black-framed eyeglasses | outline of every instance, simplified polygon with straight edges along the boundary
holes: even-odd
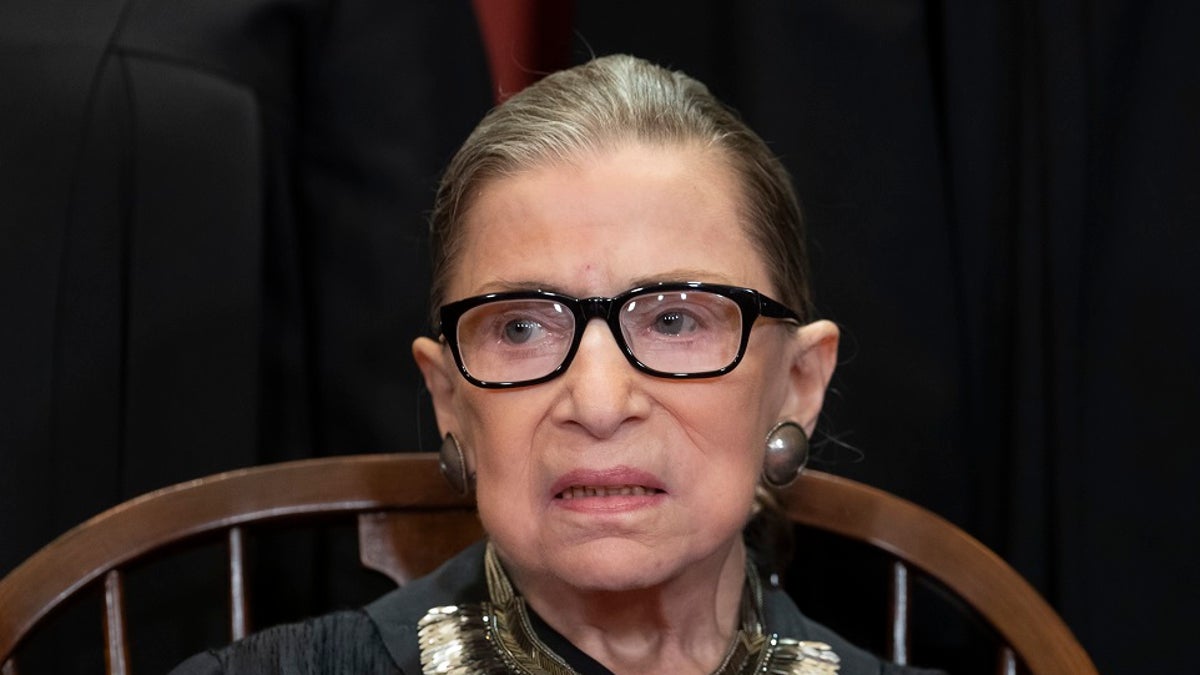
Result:
[[[491,389],[543,383],[565,372],[577,352],[586,324],[593,318],[605,320],[623,354],[636,369],[653,376],[678,379],[715,377],[732,371],[743,358],[753,325],[760,316],[801,323],[796,312],[753,289],[698,282],[670,282],[631,289],[612,298],[597,297],[581,299],[543,290],[489,293],[450,303],[440,308],[440,330],[463,376],[474,385]]]

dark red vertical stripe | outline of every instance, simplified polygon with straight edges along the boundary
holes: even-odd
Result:
[[[495,99],[498,103],[545,75],[568,65],[573,6],[571,0],[472,0],[488,57]]]

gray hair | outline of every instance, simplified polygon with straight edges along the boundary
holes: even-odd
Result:
[[[440,183],[430,221],[433,268],[431,307],[435,315],[445,301],[448,281],[458,258],[464,234],[463,222],[474,198],[485,183],[540,166],[573,160],[629,142],[669,145],[698,144],[719,150],[743,186],[742,204],[745,227],[762,254],[781,301],[793,308],[806,321],[813,318],[805,239],[798,203],[787,171],[762,140],[697,80],[627,55],[611,55],[550,75],[515,95],[488,113],[453,157]]]

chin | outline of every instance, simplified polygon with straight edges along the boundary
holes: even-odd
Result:
[[[555,575],[562,583],[577,591],[599,593],[618,593],[644,590],[658,586],[670,579],[671,575],[649,575],[645,569],[598,569],[582,570],[575,567],[564,570],[556,570]]]
[[[618,592],[639,590],[658,586],[676,577],[697,561],[695,556],[689,556],[681,552],[650,549],[635,542],[606,539],[575,547],[550,557],[545,561],[548,573],[577,590],[601,592]]]

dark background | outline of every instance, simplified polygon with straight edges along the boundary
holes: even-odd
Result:
[[[825,417],[818,467],[887,488],[947,516],[994,548],[1047,595],[1105,673],[1195,672],[1200,447],[1192,423],[1200,404],[1200,49],[1200,3],[1033,0],[965,2],[790,0],[664,2],[483,0],[493,77],[503,92],[587,55],[627,51],[689,72],[742,112],[793,171],[814,244],[818,307],[845,332],[841,362]],[[0,574],[85,517],[146,490],[227,468],[308,456],[434,447],[407,344],[424,330],[426,265],[423,217],[437,172],[489,103],[488,67],[472,10],[466,3],[269,0],[233,4],[175,0],[18,1],[0,8]],[[369,594],[314,551],[345,536],[271,535],[308,564],[287,572],[263,555],[286,616]],[[206,644],[176,622],[159,629],[157,669]],[[147,581],[162,605],[205,597],[181,584]],[[802,558],[824,557],[826,542],[802,542]],[[205,641],[220,642],[220,630],[196,629]],[[825,570],[816,585],[839,587]],[[852,607],[855,595],[825,594]]]

